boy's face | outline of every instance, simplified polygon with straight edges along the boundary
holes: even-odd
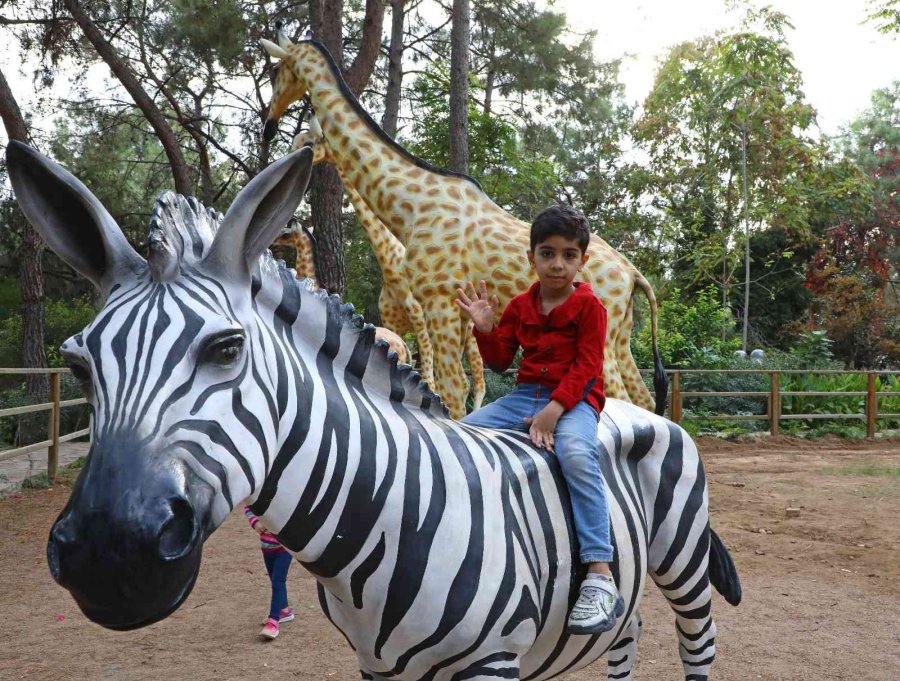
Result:
[[[581,270],[588,259],[588,255],[582,252],[577,239],[572,239],[559,235],[554,235],[535,245],[534,251],[528,250],[528,260],[534,268],[541,284],[542,288],[554,291],[562,291],[571,286],[575,277]]]

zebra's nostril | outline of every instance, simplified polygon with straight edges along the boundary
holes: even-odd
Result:
[[[186,499],[180,498],[170,500],[172,515],[162,526],[159,538],[158,550],[160,557],[164,560],[175,560],[184,556],[193,548],[195,529],[194,509]]]

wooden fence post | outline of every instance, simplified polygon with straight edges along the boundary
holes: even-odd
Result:
[[[50,412],[49,435],[49,439],[51,443],[48,449],[47,473],[50,480],[55,481],[57,476],[59,448],[60,426],[60,375],[58,372],[50,373],[50,400],[52,404]]]
[[[867,438],[872,439],[875,435],[876,420],[878,411],[876,388],[876,374],[870,371],[867,375],[866,415],[866,426]]]
[[[672,377],[672,388],[671,419],[675,424],[680,424],[682,417],[682,399],[680,385],[680,371],[674,371]]]
[[[771,387],[770,385],[769,408],[770,434],[773,436],[778,435],[780,422],[781,410],[780,379],[780,374],[776,371],[770,373]]]

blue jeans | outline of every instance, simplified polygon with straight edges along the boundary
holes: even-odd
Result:
[[[264,561],[271,583],[272,592],[270,606],[269,617],[278,621],[282,609],[288,606],[286,583],[286,577],[293,558],[292,554],[286,551],[278,552],[263,552]]]
[[[610,537],[609,515],[606,494],[598,459],[597,432],[598,414],[587,402],[581,401],[572,409],[564,413],[558,421],[554,434],[554,449],[569,491],[576,533],[580,548],[580,559],[583,563],[612,561],[613,553]],[[511,429],[527,432],[529,427],[522,419],[535,415],[548,404],[552,389],[538,384],[519,384],[511,393],[464,417],[461,421],[468,425],[497,429]]]

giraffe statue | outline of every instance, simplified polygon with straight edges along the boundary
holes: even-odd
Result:
[[[456,419],[464,415],[468,383],[460,358],[467,324],[454,302],[456,288],[466,281],[484,279],[490,282],[502,306],[534,281],[524,252],[529,248],[530,227],[495,204],[473,178],[434,167],[409,153],[386,134],[365,111],[349,89],[325,46],[310,38],[292,44],[279,29],[278,42],[260,41],[272,57],[282,60],[273,89],[265,130],[267,140],[274,136],[279,118],[291,103],[309,95],[334,162],[346,187],[352,187],[372,212],[405,247],[404,268],[412,294],[422,305],[434,354],[435,387]],[[604,382],[607,395],[653,410],[654,402],[641,377],[630,351],[634,288],[642,288],[650,302],[655,362],[654,381],[660,410],[664,406],[665,377],[656,346],[656,302],[651,286],[630,262],[597,236],[592,236],[583,276],[604,303],[608,314],[608,329],[604,360]]]
[[[271,245],[293,247],[296,252],[295,274],[297,278],[307,278],[316,282],[316,273],[313,256],[314,244],[314,236],[307,227],[298,225],[294,228],[285,230]],[[386,342],[391,350],[397,353],[399,362],[409,364],[411,359],[409,348],[401,335],[390,328],[382,327],[375,327],[375,335],[376,341],[380,340]],[[399,333],[406,333],[402,329]]]
[[[372,247],[383,276],[383,284],[379,299],[379,310],[384,324],[402,334],[413,333],[416,337],[419,352],[420,372],[424,380],[430,385],[435,385],[433,371],[433,349],[429,336],[422,307],[411,293],[404,269],[405,248],[376,216],[352,186],[348,185],[345,189]],[[291,148],[292,152],[308,145],[314,150],[313,163],[334,162],[316,116],[312,114],[308,121],[308,128],[295,136]],[[466,355],[471,369],[473,406],[476,410],[481,406],[486,391],[483,362],[469,324],[465,338]]]
[[[276,246],[294,248],[296,255],[295,271],[297,278],[303,278],[316,279],[315,268],[313,257],[313,248],[314,238],[307,226],[295,222],[295,226],[284,231],[271,245]]]

